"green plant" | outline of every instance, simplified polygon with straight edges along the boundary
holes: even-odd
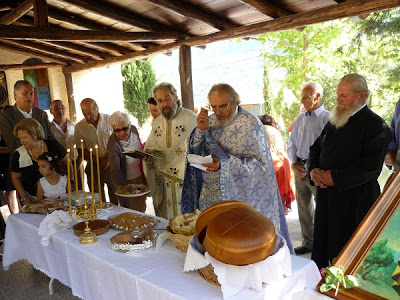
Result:
[[[335,289],[335,297],[339,290],[347,289],[360,286],[359,282],[354,276],[350,275],[344,275],[344,267],[341,265],[337,267],[331,266],[325,269],[326,276],[325,277],[325,283],[321,285],[320,290],[321,292],[325,293],[331,289]]]

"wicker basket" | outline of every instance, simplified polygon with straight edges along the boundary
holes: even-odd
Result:
[[[203,279],[212,284],[217,286],[221,286],[218,280],[218,278],[214,271],[213,265],[209,264],[205,267],[200,269],[198,269],[198,271]]]
[[[186,253],[188,248],[189,243],[192,236],[192,235],[189,236],[177,233],[173,233],[170,227],[168,226],[166,230],[169,236],[170,236],[174,243],[177,249],[181,251]]]

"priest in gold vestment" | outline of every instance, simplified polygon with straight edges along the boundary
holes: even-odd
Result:
[[[197,125],[197,115],[193,112],[182,107],[176,91],[172,84],[163,82],[157,85],[153,90],[153,95],[157,102],[158,107],[161,113],[154,121],[152,125],[152,130],[146,143],[144,151],[154,153],[158,158],[147,160],[144,164],[144,170],[149,183],[150,190],[153,198],[153,202],[156,215],[169,219],[177,215],[181,214],[181,197],[186,161],[185,144],[192,131]]]

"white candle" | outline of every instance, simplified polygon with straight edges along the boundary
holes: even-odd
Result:
[[[68,183],[67,181],[68,190],[68,194],[69,210],[69,214],[72,215],[71,200],[71,183],[70,181],[71,177],[70,170],[70,149],[67,149],[67,177]]]
[[[77,165],[76,160],[77,162],[76,153],[76,145],[75,143],[73,150],[74,167],[74,172],[76,193],[76,201],[78,201],[79,197],[78,184]]]
[[[102,199],[101,190],[103,189],[100,189],[101,185],[100,176],[99,161],[98,146],[99,145],[95,145],[96,152],[96,156],[97,172],[98,185],[99,193],[99,197],[100,207],[102,207]]]
[[[94,191],[94,176],[93,159],[93,155],[92,155],[93,150],[94,149],[90,148],[90,160],[91,176],[91,186],[92,202],[92,210],[95,206]]]

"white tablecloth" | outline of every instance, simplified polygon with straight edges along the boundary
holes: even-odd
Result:
[[[222,299],[222,293],[219,287],[211,285],[201,278],[198,272],[183,273],[185,254],[177,250],[171,241],[167,241],[157,253],[154,248],[138,253],[134,256],[128,256],[123,253],[112,251],[108,246],[109,239],[119,232],[111,228],[106,234],[98,236],[98,242],[91,245],[79,245],[79,237],[74,235],[72,229],[55,234],[47,247],[41,245],[38,233],[38,226],[45,216],[34,214],[20,214],[8,216],[3,263],[3,267],[7,270],[12,263],[22,259],[28,260],[34,267],[71,288],[74,295],[81,298],[98,300],[105,299]],[[292,262],[293,276],[267,286],[261,292],[248,289],[243,290],[229,299],[295,299],[305,299],[303,291],[307,293],[307,299],[321,299],[326,297],[315,292],[314,288],[320,279],[318,269],[313,261],[294,256],[292,256]],[[124,210],[115,206],[111,214],[119,213]]]

